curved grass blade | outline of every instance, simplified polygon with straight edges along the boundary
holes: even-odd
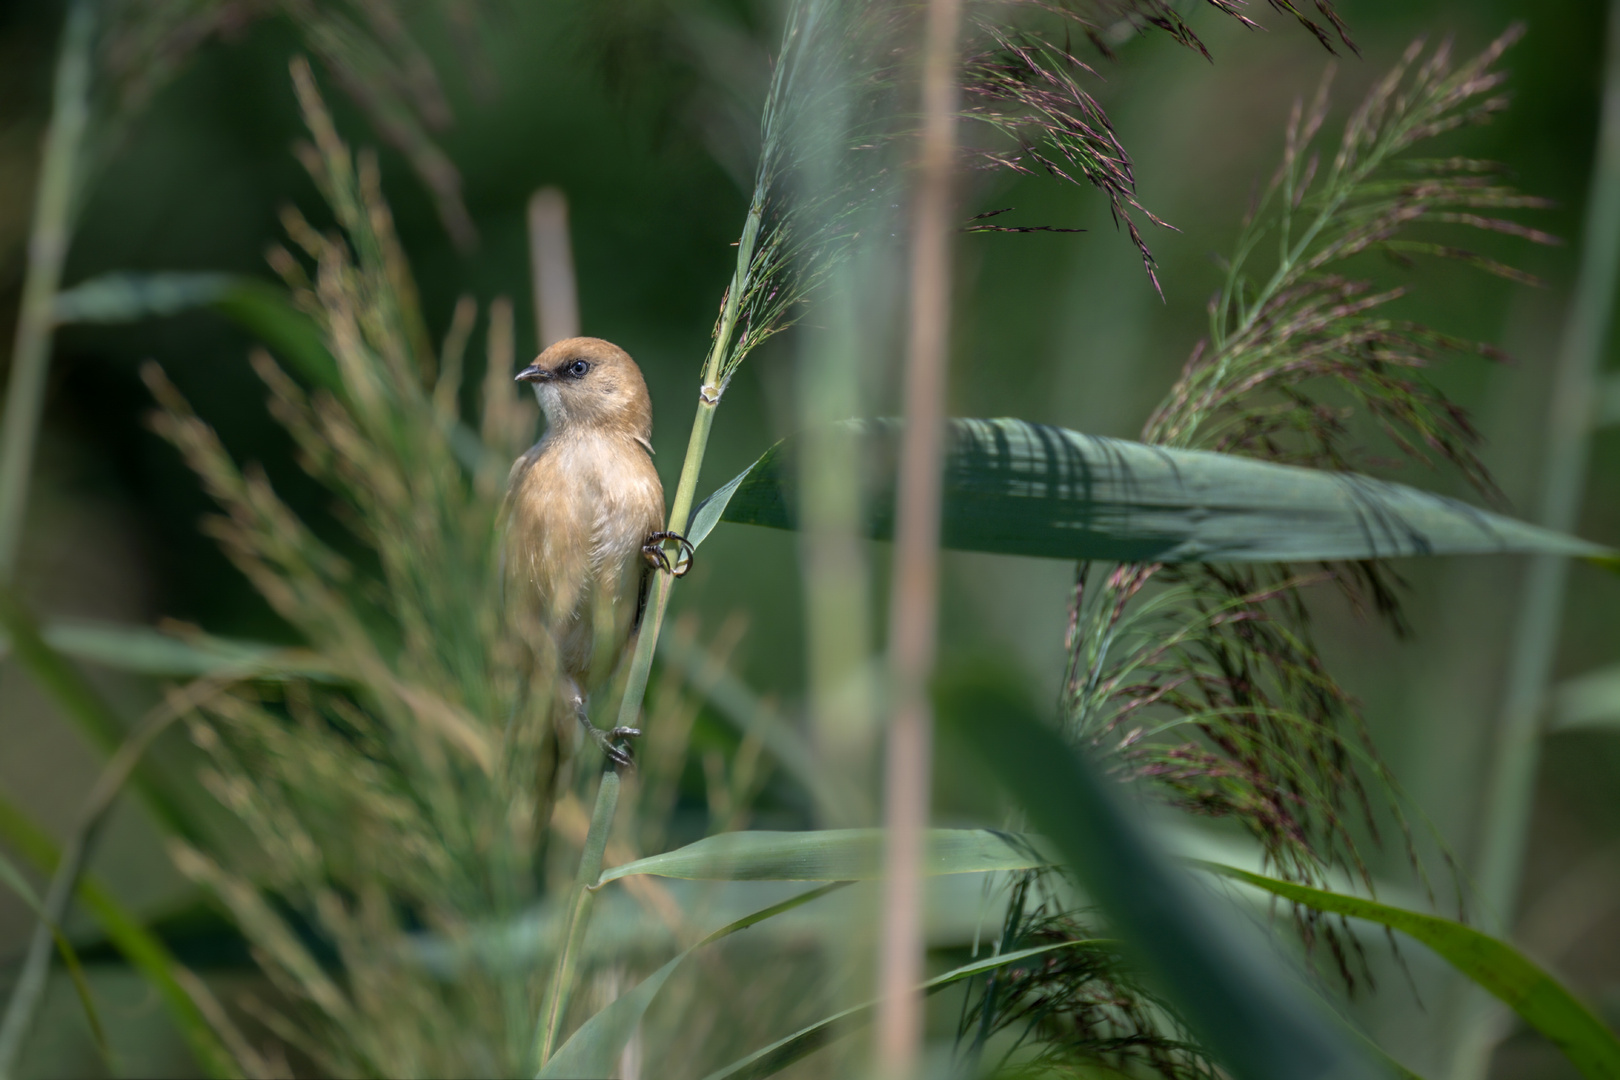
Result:
[[[1206,1049],[1240,1080],[1342,1080],[1379,1075],[1380,1070],[1331,1018],[1312,1005],[1300,987],[1301,979],[1257,933],[1160,852],[1149,833],[1122,808],[1086,759],[1026,708],[991,689],[963,689],[939,715],[941,726],[963,742],[1024,808],[1032,825],[1053,847],[1134,957]]]
[[[46,644],[64,655],[117,670],[156,676],[206,676],[265,679],[303,678],[328,682],[335,678],[332,666],[310,650],[283,647],[264,643],[206,636],[186,641],[150,627],[103,622],[57,622],[43,628],[40,635]]]
[[[876,1009],[876,1003],[868,1002],[831,1015],[709,1075],[705,1080],[755,1080],[775,1074],[866,1021]],[[920,988],[924,994],[930,994],[959,981],[1064,948],[1114,944],[1106,939],[1078,939],[1038,946],[977,961],[949,971],[923,983]]]
[[[163,272],[146,274],[114,272],[84,282],[58,297],[54,312],[57,322],[117,323],[178,314],[199,308],[210,308],[238,325],[311,384],[343,398],[346,392],[338,367],[317,322],[293,303],[287,289],[257,278],[208,272],[194,273]],[[465,467],[474,472],[486,465],[491,453],[474,430],[458,421],[449,432],[453,448]]]
[[[1558,686],[1553,693],[1547,731],[1620,730],[1620,666],[1609,666],[1569,680]]]
[[[1178,450],[1095,436],[1014,419],[953,419],[949,427],[941,543],[951,549],[1078,560],[1091,559],[1127,562],[1264,562],[1365,560],[1409,556],[1528,552],[1599,559],[1613,558],[1612,550],[1409,487],[1356,474],[1295,467],[1205,451]],[[777,444],[704,503],[695,517],[694,543],[720,520],[785,529],[796,528],[797,440],[793,436]],[[879,419],[843,422],[859,430],[873,477],[886,484],[868,500],[864,522],[867,536],[890,539],[894,520],[893,478],[899,421]]]
[[[231,1055],[180,980],[188,975],[165,945],[91,876],[82,876],[77,883],[77,897],[125,959],[150,982],[202,1071],[216,1080],[234,1080],[242,1075]],[[46,832],[30,820],[25,812],[0,795],[0,838],[45,874],[54,873],[61,855]]]
[[[96,747],[110,757],[123,744],[126,725],[78,670],[45,641],[34,618],[9,589],[0,584],[0,625],[10,637],[12,650],[20,664]],[[136,772],[135,782],[143,802],[166,831],[178,835],[189,835],[188,824],[179,806],[144,767]]]
[[[46,909],[40,898],[17,869],[4,855],[0,853],[0,884],[5,884],[21,899],[49,930],[86,1016],[96,1050],[110,1072],[115,1072],[110,1047],[84,971],[76,951]],[[14,1003],[8,1002],[8,1013]],[[19,992],[20,988],[13,991],[14,995]]]
[[[209,306],[237,324],[260,341],[313,385],[343,395],[344,389],[337,365],[316,322],[293,304],[286,289],[271,283],[251,278],[238,278],[234,285]]]
[[[1521,1018],[1557,1045],[1584,1076],[1594,1080],[1620,1080],[1620,1038],[1554,978],[1510,945],[1451,919],[1394,907],[1367,899],[1303,886],[1219,864],[1201,863],[1206,870],[1316,910],[1368,920],[1399,931],[1423,943],[1454,966],[1460,972],[1514,1009]]]
[[[86,280],[56,296],[53,313],[57,323],[124,323],[177,315],[200,308],[212,308],[252,334],[314,384],[333,391],[342,391],[337,367],[314,320],[291,304],[286,290],[270,282],[251,277],[215,272],[112,272]]]
[[[722,718],[732,723],[743,737],[754,736],[775,759],[780,767],[797,781],[812,797],[823,812],[839,805],[838,800],[849,797],[841,786],[818,768],[807,740],[739,678],[723,667],[716,667],[707,652],[689,637],[678,631],[661,635],[656,648],[659,660],[681,669],[696,694],[708,702]]]
[[[676,956],[631,990],[588,1019],[539,1070],[536,1080],[560,1080],[567,1078],[606,1077],[615,1074],[618,1057],[654,998],[672,973],[693,952],[706,945],[844,887],[848,882],[834,882],[763,909],[717,930]]]
[[[84,281],[55,295],[53,312],[58,325],[79,323],[112,324],[132,322],[159,316],[171,316],[218,302],[244,279],[221,272],[156,272],[150,273],[110,272]]]
[[[671,852],[650,856],[604,871],[597,885],[637,873],[691,880],[753,881],[841,881],[872,880],[883,876],[884,829],[864,828],[797,832],[735,832],[709,837]],[[928,831],[923,871],[926,876],[1030,869],[1051,864],[1025,837],[984,829],[937,829]]]
[[[10,1077],[32,1030],[48,984],[52,946],[62,952],[66,944],[59,929],[68,914],[76,888],[115,801],[151,744],[174,722],[197,704],[194,695],[184,692],[164,702],[142,720],[107,763],[82,806],[79,819],[51,877],[49,888],[40,905],[39,918],[9,1003],[0,1022],[0,1077]],[[70,959],[70,972],[83,983],[75,957]],[[80,987],[87,997],[88,986]]]

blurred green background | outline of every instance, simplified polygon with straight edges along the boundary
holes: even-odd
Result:
[[[328,94],[346,139],[380,147],[385,185],[436,337],[461,293],[516,302],[520,355],[535,348],[524,210],[535,188],[556,184],[569,197],[584,331],[622,344],[644,368],[655,402],[657,463],[672,488],[701,363],[745,204],[737,169],[750,158],[746,139],[775,31],[771,4],[506,0],[480,6],[482,60],[469,69],[428,17],[415,29],[444,76],[456,121],[439,141],[459,169],[480,243],[467,253],[452,246],[420,181],[339,92]],[[1165,295],[1159,299],[1099,193],[1033,179],[971,189],[972,212],[1015,206],[1007,221],[1087,228],[1083,234],[980,234],[963,236],[950,405],[956,415],[1012,416],[1133,438],[1205,328],[1205,301],[1221,280],[1211,257],[1230,248],[1249,194],[1275,167],[1288,110],[1332,58],[1280,16],[1253,5],[1266,29],[1251,32],[1209,10],[1191,12],[1213,63],[1157,34],[1123,46],[1092,85],[1134,157],[1142,203],[1177,228],[1149,231]],[[214,314],[198,313],[130,326],[66,329],[58,338],[20,577],[25,597],[49,617],[192,621],[224,636],[286,638],[276,619],[196,527],[208,504],[171,449],[147,431],[139,362],[156,358],[239,460],[259,460],[289,502],[320,520],[324,494],[300,474],[247,363],[250,339]],[[1546,280],[1538,290],[1449,265],[1386,273],[1415,287],[1401,314],[1504,346],[1513,363],[1455,362],[1434,374],[1478,419],[1496,475],[1515,513],[1534,512],[1549,380],[1573,276],[1597,118],[1604,7],[1595,0],[1343,1],[1339,6],[1363,52],[1338,59],[1335,117],[1418,36],[1455,35],[1460,54],[1474,53],[1518,18],[1530,32],[1507,56],[1513,107],[1489,126],[1447,137],[1447,151],[1506,162],[1519,188],[1557,201],[1530,221],[1572,242],[1552,249],[1492,236],[1484,248]],[[285,66],[300,42],[273,18],[207,44],[139,119],[92,189],[68,264],[67,284],[110,270],[223,270],[265,276],[264,249],[280,239],[279,208],[291,202],[321,225],[325,209],[289,147],[303,135]],[[1522,560],[1484,558],[1405,565],[1412,636],[1404,642],[1329,596],[1318,604],[1320,641],[1343,681],[1362,701],[1379,747],[1417,806],[1466,862],[1521,582]],[[1518,939],[1615,1021],[1620,995],[1620,736],[1597,733],[1549,738],[1540,777]],[[980,663],[1017,671],[1041,700],[1052,700],[1061,674],[1070,565],[955,553],[946,557],[941,647],[947,664]],[[800,594],[793,536],[718,530],[673,602],[711,629],[736,610],[751,620],[734,663],[754,686],[792,703],[801,683]],[[0,340],[11,341],[35,167],[61,16],[60,4],[29,0],[0,8]],[[65,833],[100,760],[9,663],[0,666],[0,788],[52,828]],[[793,337],[784,335],[743,367],[719,416],[701,490],[720,485],[792,426]],[[1380,984],[1359,1006],[1387,1049],[1420,1071],[1440,1068],[1431,1039],[1445,983],[1412,948],[1408,980],[1378,935],[1365,934]],[[123,806],[93,866],[136,910],[157,916],[187,907],[189,895],[136,806]],[[1620,659],[1620,581],[1581,565],[1573,569],[1557,674],[1572,676]],[[149,990],[109,967],[95,975],[117,1043],[134,1071],[183,1073],[191,1069]],[[65,981],[25,1062],[31,1075],[85,1075],[100,1071]],[[1620,545],[1620,438],[1612,428],[1595,437],[1580,535]],[[1568,1067],[1535,1041],[1510,1039],[1496,1059],[1499,1077],[1562,1076]],[[24,906],[0,893],[0,963],[13,970],[32,924]],[[937,814],[944,822],[973,808],[948,747],[938,766]],[[155,698],[154,686],[96,672],[107,693],[133,710]],[[218,934],[182,957],[207,969],[242,959]],[[1403,481],[1467,496],[1451,479],[1405,470]],[[168,768],[189,768],[181,735],[169,735]],[[697,740],[725,743],[727,728],[700,719]],[[702,815],[700,788],[680,812]],[[1410,880],[1392,851],[1389,876]]]

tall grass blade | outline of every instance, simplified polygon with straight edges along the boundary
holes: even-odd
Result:
[[[148,274],[115,272],[83,282],[58,296],[54,314],[59,323],[119,323],[172,315],[206,307],[225,317],[267,347],[309,385],[345,399],[347,392],[336,362],[316,321],[295,305],[288,289],[253,277],[208,273],[161,272]],[[496,456],[470,427],[458,420],[451,425],[450,440],[461,464],[472,473],[490,466]]]
[[[113,755],[124,741],[126,730],[124,724],[96,690],[63,656],[43,639],[37,623],[11,590],[0,584],[0,626],[10,638],[12,650],[17,660],[91,743],[106,754]],[[185,815],[167,790],[143,771],[136,775],[136,784],[143,801],[165,831],[178,835],[188,835],[189,829]]]
[[[83,181],[85,141],[91,118],[91,84],[98,4],[93,0],[76,0],[68,6],[55,74],[51,114],[46,131],[28,247],[29,254],[15,332],[3,420],[0,424],[0,581],[10,582],[18,555],[34,453],[50,362],[55,299],[71,241],[73,216]]]
[[[672,959],[632,990],[592,1016],[550,1058],[537,1074],[537,1080],[566,1080],[611,1076],[616,1070],[620,1053],[654,998],[672,973],[691,954],[704,946],[833,892],[847,883],[834,883],[811,890],[756,912],[715,931]]]
[[[670,852],[647,857],[604,871],[598,884],[638,874],[693,880],[742,881],[832,881],[871,880],[883,877],[884,830],[872,828],[793,832],[736,832],[709,837]],[[931,829],[922,834],[920,869],[923,876],[1022,870],[1051,864],[1032,842],[1023,837],[984,829]]]
[[[56,295],[53,312],[56,324],[136,322],[151,318],[171,316],[206,307],[226,316],[262,342],[312,384],[336,392],[343,390],[337,367],[314,320],[294,306],[286,288],[252,277],[214,272],[111,272],[82,282]]]
[[[48,624],[40,630],[43,641],[62,655],[116,670],[155,676],[211,676],[265,679],[305,678],[320,682],[333,679],[333,667],[311,651],[206,635],[184,640],[150,627],[95,621],[64,621]],[[0,646],[0,657],[9,651],[9,643]]]
[[[1611,330],[1617,282],[1620,278],[1620,1],[1608,4],[1604,90],[1583,235],[1580,268],[1556,363],[1539,480],[1538,522],[1551,529],[1569,530],[1577,524],[1585,491],[1599,377]],[[1561,559],[1537,558],[1528,567],[1521,610],[1514,621],[1514,638],[1491,750],[1494,757],[1477,803],[1481,821],[1475,870],[1481,904],[1511,927],[1520,886],[1540,757],[1539,721],[1556,662],[1569,568]],[[1459,1080],[1486,1076],[1491,1049],[1492,1003],[1476,995],[1466,1005],[1452,1074]]]
[[[1045,836],[1128,949],[1207,1050],[1241,1080],[1302,1080],[1375,1076],[1378,1070],[1332,1021],[1308,1003],[1293,975],[1268,945],[1160,853],[1151,836],[1124,811],[1090,764],[1051,728],[998,693],[963,688],[960,700],[940,718],[1021,804],[1035,829]]]
[[[1620,1038],[1551,975],[1507,943],[1458,922],[1438,916],[1398,908],[1369,899],[1317,889],[1218,864],[1202,863],[1203,869],[1316,910],[1367,920],[1400,931],[1426,945],[1475,983],[1514,1009],[1522,1019],[1557,1045],[1588,1080],[1613,1080],[1620,1077]]]
[[[1620,730],[1620,666],[1610,666],[1566,681],[1556,688],[1551,698],[1546,730],[1550,732],[1588,729]]]
[[[1276,562],[1377,559],[1406,556],[1527,552],[1595,558],[1611,555],[1609,549],[1408,487],[1356,474],[1302,468],[1206,451],[1179,450],[1099,437],[1014,419],[953,419],[945,465],[942,544],[947,548],[1043,557],[1131,562]],[[695,539],[701,539],[720,520],[785,529],[796,528],[796,437],[778,443],[698,509]],[[875,476],[890,476],[899,422],[884,419],[846,422],[861,429]],[[885,540],[894,534],[893,489],[875,492],[866,510],[866,535]]]
[[[0,1078],[10,1078],[33,1026],[48,983],[50,957],[53,943],[60,949],[64,944],[59,928],[63,924],[79,880],[114,802],[152,742],[177,718],[197,706],[199,699],[218,691],[201,682],[172,695],[141,722],[112,756],[82,806],[78,821],[54,873],[39,912],[39,921],[25,957],[24,965],[0,1025]],[[82,974],[71,956],[68,966],[82,990]]]
[[[148,980],[200,1068],[213,1080],[235,1080],[243,1075],[181,979],[194,982],[166,946],[93,877],[81,876],[77,884],[77,897],[127,961]],[[0,795],[0,838],[45,874],[55,872],[61,853],[47,833],[30,819],[27,813]]]
[[[721,717],[733,723],[744,737],[756,737],[787,774],[793,777],[814,799],[819,813],[830,815],[841,802],[856,796],[817,766],[808,741],[740,679],[725,668],[716,666],[710,656],[689,636],[678,631],[660,636],[657,652],[659,659],[683,672],[695,694],[709,702]]]
[[[133,322],[153,317],[174,315],[218,302],[244,279],[220,272],[164,272],[142,273],[112,272],[86,280],[57,294],[54,301],[54,320],[59,325],[80,323],[111,324]]]
[[[84,971],[76,951],[61,930],[59,921],[52,919],[43,902],[14,864],[0,853],[0,883],[11,889],[29,908],[47,929],[66,968],[85,1014],[97,1052],[110,1071],[114,1071],[110,1047]],[[23,988],[19,983],[7,1008],[8,1017]],[[0,1050],[0,1061],[8,1056]]]
[[[752,1080],[773,1075],[802,1059],[833,1040],[866,1022],[876,1011],[876,1004],[869,1002],[828,1016],[760,1050],[709,1075],[705,1080]],[[964,965],[923,982],[917,989],[920,994],[930,994],[958,982],[1045,955],[1060,949],[1106,943],[1099,940],[1069,940],[1006,953]]]

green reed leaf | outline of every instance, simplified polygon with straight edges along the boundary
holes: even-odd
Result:
[[[286,288],[264,280],[216,272],[111,272],[85,281],[57,295],[54,306],[56,323],[124,323],[175,315],[201,308],[210,308],[230,319],[263,343],[313,384],[334,391],[342,390],[337,367],[315,321],[293,304]]]
[[[1301,468],[1217,453],[1155,447],[1006,418],[951,420],[946,463],[941,544],[946,548],[1030,556],[1148,563],[1338,561],[1433,555],[1533,552],[1590,558],[1613,557],[1606,548],[1472,507],[1462,502],[1358,474]],[[779,443],[698,508],[690,538],[696,544],[721,520],[785,529],[796,527],[797,491],[796,438]],[[893,528],[893,464],[898,444],[898,420],[845,421],[864,438],[871,477],[881,481],[866,505],[865,532],[873,538],[889,539]]]
[[[637,874],[694,880],[751,881],[848,881],[877,879],[883,874],[884,830],[876,828],[792,832],[747,831],[712,836],[673,851],[644,858],[604,871],[597,884]],[[936,829],[928,831],[923,873],[927,876],[1029,869],[1051,864],[1027,838],[986,829]]]
[[[608,1076],[616,1074],[619,1055],[654,998],[672,973],[692,953],[706,945],[833,892],[848,883],[836,882],[806,892],[756,912],[717,930],[673,958],[641,983],[587,1020],[540,1069],[536,1080]]]
[[[1428,946],[1466,976],[1514,1009],[1521,1018],[1556,1044],[1589,1080],[1617,1080],[1620,1076],[1620,1039],[1556,979],[1510,945],[1451,919],[1395,907],[1364,898],[1316,889],[1218,864],[1204,863],[1202,868],[1313,909],[1367,920],[1400,931]]]
[[[106,755],[114,754],[126,736],[125,724],[84,676],[56,649],[45,640],[36,621],[10,590],[0,585],[0,626],[10,638],[11,650],[20,665],[88,739]],[[166,788],[152,778],[144,768],[136,772],[135,782],[143,802],[168,832],[183,836],[189,832],[187,819]]]
[[[1601,730],[1620,731],[1620,665],[1603,668],[1566,681],[1553,692],[1547,731]]]
[[[243,279],[221,272],[165,272],[145,273],[111,272],[87,280],[56,295],[53,310],[57,324],[88,323],[123,323],[143,320],[155,316],[170,316],[219,302]]]
[[[343,388],[337,365],[315,320],[294,305],[286,289],[272,283],[249,278],[238,278],[232,287],[211,303],[214,310],[237,324],[260,341],[312,385],[340,394]]]
[[[752,1080],[773,1075],[841,1035],[869,1020],[876,1008],[876,1003],[869,1002],[839,1012],[820,1020],[709,1075],[705,1080]],[[1064,948],[1113,944],[1102,940],[1075,939],[1028,948],[973,962],[944,973],[923,983],[920,988],[923,993],[930,994],[965,979],[1022,962]]]
[[[326,681],[333,679],[333,667],[309,650],[282,647],[264,643],[200,635],[188,641],[149,627],[103,622],[63,622],[47,625],[40,634],[47,645],[64,655],[112,669],[153,676],[219,676],[270,679],[305,678]]]
[[[205,307],[227,318],[264,345],[310,385],[344,397],[345,389],[335,360],[317,321],[296,306],[287,288],[261,279],[213,272],[172,272],[142,273],[114,272],[87,280],[58,296],[54,311],[57,323],[121,323],[179,314]],[[474,472],[488,463],[491,452],[467,424],[457,421],[448,432],[455,452],[465,467]]]
[[[956,736],[1024,808],[1031,824],[1052,846],[1123,942],[1127,956],[1134,957],[1208,1051],[1241,1080],[1299,1080],[1375,1076],[1380,1070],[1327,1014],[1310,1004],[1298,977],[1263,939],[1161,852],[1146,828],[1127,812],[1084,757],[1026,707],[993,690],[964,688],[940,715],[942,727]]]

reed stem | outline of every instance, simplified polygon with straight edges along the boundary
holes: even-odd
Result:
[[[937,593],[951,288],[951,205],[958,89],[955,76],[961,0],[930,0],[927,15],[922,89],[923,129],[913,217],[910,324],[904,394],[905,426],[901,444],[889,642],[892,709],[885,772],[886,873],[880,940],[875,1069],[881,1080],[909,1080],[917,1073],[923,1030],[921,985],[923,964],[922,861],[931,790],[932,716],[927,692],[936,650]]]
[[[1597,385],[1620,275],[1620,0],[1610,0],[1603,100],[1578,275],[1556,366],[1541,477],[1538,523],[1561,532],[1573,532],[1577,524],[1586,482],[1589,442],[1596,420]],[[1522,611],[1517,619],[1504,696],[1493,745],[1494,760],[1480,804],[1483,817],[1476,864],[1477,895],[1482,908],[1509,932],[1513,925],[1540,759],[1541,722],[1558,646],[1569,568],[1565,558],[1535,555],[1529,562]],[[1500,1004],[1476,988],[1469,988],[1451,1064],[1452,1080],[1476,1080],[1485,1076],[1504,1013]]]
[[[75,0],[68,9],[54,80],[52,112],[46,131],[3,420],[0,424],[0,583],[12,580],[18,555],[50,359],[56,297],[71,240],[72,216],[80,182],[81,158],[90,117],[90,95],[96,0]]]

